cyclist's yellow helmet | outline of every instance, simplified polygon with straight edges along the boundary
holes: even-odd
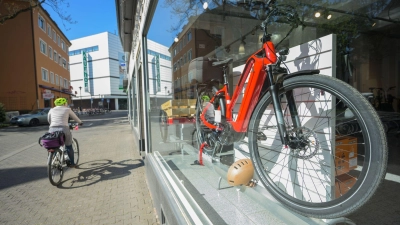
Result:
[[[57,98],[54,102],[55,105],[57,106],[61,106],[67,103],[67,100],[64,98]]]

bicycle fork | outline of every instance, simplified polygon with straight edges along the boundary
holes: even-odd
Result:
[[[272,65],[268,65],[266,72],[267,72],[270,85],[269,90],[272,98],[273,106],[275,112],[275,116],[277,121],[277,125],[280,137],[283,144],[284,144],[286,148],[289,144],[290,140],[286,126],[284,120],[284,115],[283,115],[281,102],[279,98],[279,93],[278,93],[281,83],[274,82],[273,78],[272,69]],[[293,95],[293,91],[292,90],[285,92],[285,95],[289,109],[294,129],[295,128],[301,127],[301,123],[299,118],[295,101]]]

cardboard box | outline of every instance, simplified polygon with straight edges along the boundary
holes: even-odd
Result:
[[[357,168],[357,138],[355,137],[347,137],[345,138],[338,138],[336,139],[335,148],[335,164],[337,169],[336,170],[336,175],[340,175],[349,172],[349,170],[352,170]]]
[[[342,174],[344,175],[337,176],[335,179],[335,197],[337,198],[346,193],[352,188],[357,180],[356,178],[351,176],[347,174]]]
[[[349,172],[350,171],[349,166],[349,153],[345,151],[336,149],[335,156],[335,176],[341,175]]]

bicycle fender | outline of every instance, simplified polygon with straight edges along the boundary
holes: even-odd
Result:
[[[314,70],[303,70],[288,74],[286,74],[282,76],[283,80],[282,81],[296,76],[309,75],[319,74],[320,72],[319,68]]]
[[[47,165],[50,165],[50,162],[52,153],[48,153]]]
[[[309,75],[319,74],[320,72],[320,70],[316,69],[314,70],[303,70],[288,74],[282,74],[276,75],[275,83],[278,84],[282,84],[284,80],[289,79],[296,76]],[[262,97],[269,89],[270,84],[267,81],[263,86],[259,98],[260,100]]]

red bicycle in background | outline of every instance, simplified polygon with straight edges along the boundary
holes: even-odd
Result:
[[[387,164],[387,143],[383,127],[375,110],[359,92],[349,85],[335,78],[319,74],[319,70],[309,70],[290,73],[286,68],[281,66],[289,53],[288,49],[281,50],[278,57],[267,29],[271,16],[282,16],[293,26],[288,34],[301,23],[293,7],[275,5],[272,0],[268,2],[269,13],[266,20],[261,24],[264,34],[262,40],[263,47],[248,58],[234,94],[230,97],[226,71],[232,59],[216,62],[212,65],[222,67],[224,74],[223,84],[213,81],[207,84],[199,85],[197,89],[196,118],[196,136],[198,143],[204,147],[204,153],[211,154],[221,151],[222,146],[238,143],[246,143],[258,177],[273,196],[287,207],[303,215],[321,218],[334,218],[346,215],[356,210],[367,202],[374,193],[384,177]],[[345,177],[351,181],[353,185],[346,185]],[[344,143],[350,139],[354,142]],[[346,127],[352,127],[351,131]]]

